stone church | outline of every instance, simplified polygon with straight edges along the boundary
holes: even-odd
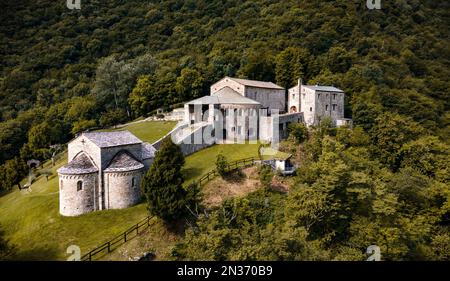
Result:
[[[153,161],[156,149],[150,144],[142,141],[128,131],[119,131],[117,132],[92,132],[84,133],[68,143],[68,164],[58,169],[59,181],[59,190],[60,214],[64,216],[75,216],[98,210],[127,208],[138,203],[141,197],[140,190],[140,180]]]

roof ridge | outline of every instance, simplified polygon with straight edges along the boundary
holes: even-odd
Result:
[[[136,170],[140,169],[144,167],[143,163],[135,158],[130,152],[124,149],[122,149],[114,155],[104,170],[106,172],[116,172],[125,171]],[[129,161],[129,159],[132,159],[131,163],[116,163],[120,160],[117,159],[123,155],[125,155],[130,158],[125,160]],[[114,167],[115,164],[118,164],[118,167]]]
[[[251,83],[247,83],[248,86],[254,87],[267,88],[269,85],[276,89],[285,89],[271,81],[265,81],[255,80],[243,78],[239,78],[226,76],[224,79],[227,78],[232,80],[236,82],[241,84],[246,85],[246,81]],[[259,83],[265,84],[263,85],[254,85],[257,84]]]
[[[78,137],[83,137],[83,136],[92,142],[100,148],[105,147],[128,145],[142,143],[143,141],[127,130],[117,130],[119,131],[93,132],[84,132]]]
[[[98,168],[95,164],[95,163],[86,152],[82,151],[80,151],[74,158],[65,165],[58,169],[57,172],[63,174],[86,174],[96,172],[98,172]]]

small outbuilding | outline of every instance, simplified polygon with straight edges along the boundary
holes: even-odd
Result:
[[[276,150],[272,148],[263,148],[259,150],[263,163],[270,165],[274,171],[277,171],[284,175],[292,175],[295,173],[296,167],[292,164],[290,160],[292,156],[292,154],[287,153]]]

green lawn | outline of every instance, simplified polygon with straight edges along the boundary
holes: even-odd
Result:
[[[191,155],[186,158],[186,163],[184,169],[184,173],[186,181],[190,182],[198,179],[203,175],[212,170],[215,169],[215,163],[217,155],[221,153],[226,157],[229,162],[245,158],[252,157],[258,157],[258,152],[259,144],[226,144],[222,145],[215,145],[197,152]]]
[[[44,177],[40,177],[31,187],[32,191],[24,190],[20,191],[16,189],[12,192],[0,198],[0,224],[10,242],[16,246],[17,252],[15,259],[36,260],[63,260],[67,258],[66,250],[69,245],[79,245],[83,254],[105,240],[123,231],[133,223],[145,217],[146,211],[144,204],[123,210],[111,210],[92,213],[77,217],[63,217],[59,215],[58,192],[58,182],[55,170],[66,163],[66,157],[63,157],[52,170],[55,174],[47,181]]]
[[[10,242],[16,246],[17,253],[14,259],[29,260],[64,260],[69,256],[66,252],[67,247],[71,245],[77,245],[81,248],[82,254],[119,234],[142,219],[147,215],[145,203],[123,210],[111,210],[95,212],[77,217],[63,217],[59,215],[57,169],[66,163],[68,155],[64,155],[52,169],[53,173],[48,182],[44,177],[39,177],[31,187],[31,191],[25,190],[19,191],[16,186],[14,190],[0,198],[0,224]],[[258,145],[240,144],[232,145],[216,145],[196,153],[186,158],[184,173],[189,181],[196,179],[215,167],[214,163],[219,152],[223,153],[230,161],[252,156],[257,156]],[[125,127],[143,140],[151,142],[158,139],[172,129],[174,122],[142,122]],[[157,243],[158,239],[165,240],[164,236],[152,233],[152,243],[157,252],[168,253],[168,242]]]
[[[177,122],[173,121],[143,121],[145,122],[140,122],[127,125],[115,130],[128,130],[140,139],[147,142],[152,143],[156,141],[165,135],[172,130],[175,126]],[[114,129],[104,130],[105,131],[114,131]]]

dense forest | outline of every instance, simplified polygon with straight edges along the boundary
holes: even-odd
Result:
[[[363,237],[377,233],[387,238],[377,243],[388,248],[387,259],[448,259],[449,188],[450,86],[450,50],[449,45],[450,5],[449,1],[413,0],[382,1],[382,10],[368,10],[365,1],[271,0],[217,0],[81,1],[81,10],[68,10],[65,0],[2,0],[0,33],[0,190],[12,188],[26,172],[26,161],[32,158],[43,160],[49,158],[55,145],[65,143],[82,130],[109,126],[154,113],[157,108],[172,109],[184,101],[209,94],[209,85],[226,75],[275,82],[284,87],[294,86],[300,76],[305,83],[333,85],[346,91],[346,115],[351,116],[356,126],[354,131],[317,128],[290,150],[305,157],[293,192],[286,198],[276,194],[256,194],[248,199],[224,204],[224,208],[238,208],[241,212],[231,221],[220,211],[205,221],[200,218],[197,230],[206,236],[187,234],[187,240],[199,249],[208,241],[220,248],[211,251],[210,259],[356,259],[360,258]],[[255,208],[261,198],[268,196],[280,204],[269,210]],[[180,245],[178,253],[182,258],[201,258],[195,249]]]
[[[304,134],[291,132],[291,137],[281,145],[283,149],[301,158],[301,165],[287,195],[271,186],[271,176],[267,182],[262,167],[260,173],[261,189],[243,198],[230,199],[214,210],[198,216],[195,225],[187,229],[184,240],[173,248],[172,255],[179,260],[265,260],[362,261],[367,259],[366,250],[371,244],[380,247],[381,260],[450,260],[450,191],[449,187],[450,173],[449,154],[450,146],[440,143],[436,137],[425,136],[404,145],[396,156],[399,166],[395,168],[389,167],[379,153],[401,143],[405,137],[411,138],[419,132],[408,130],[417,128],[412,120],[405,120],[397,114],[386,113],[376,121],[373,132],[367,133],[359,126],[354,129],[342,128],[333,128],[326,122]],[[371,139],[382,136],[384,143],[372,144]]]

